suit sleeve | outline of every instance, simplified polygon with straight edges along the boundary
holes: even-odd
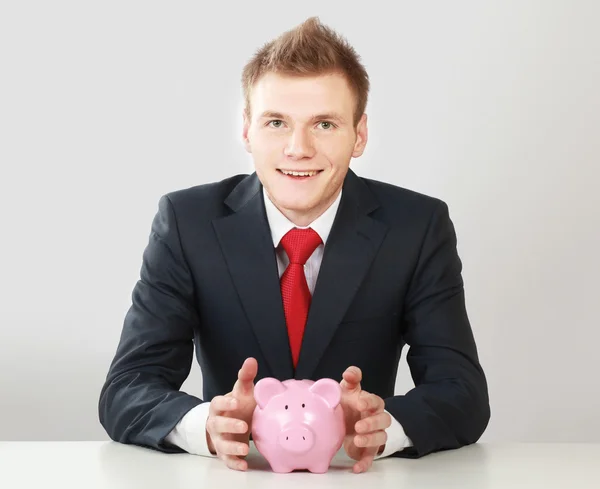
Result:
[[[159,200],[158,211],[153,220],[148,244],[144,251],[140,275],[132,293],[132,303],[125,317],[118,347],[100,394],[99,403],[99,420],[111,439],[122,443],[140,445],[166,452],[183,452],[181,448],[164,441],[167,436],[187,412],[203,402],[199,399],[178,390],[189,374],[193,357],[193,345],[194,329],[199,320],[195,306],[193,281],[182,250],[174,211],[169,196],[164,196]]]
[[[409,347],[407,361],[415,387],[405,394],[385,399],[386,408],[402,425],[413,446],[397,452],[392,455],[404,458],[418,458],[433,452],[458,448],[476,442],[484,432],[490,419],[490,409],[486,377],[479,361],[476,345],[466,310],[462,275],[462,264],[457,252],[457,241],[454,227],[450,219],[447,205],[439,200],[430,221],[406,298],[402,329],[404,339]]]

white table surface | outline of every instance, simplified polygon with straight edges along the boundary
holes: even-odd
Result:
[[[149,449],[110,442],[0,442],[0,488],[44,488],[53,487],[87,489],[218,488],[308,488],[333,487],[362,488],[366,487],[418,489],[422,488],[493,489],[497,488],[600,489],[600,444],[477,444],[459,449],[432,454],[417,460],[390,458],[376,460],[369,472],[354,475],[351,471],[352,462],[340,451],[327,474],[312,474],[308,472],[295,472],[288,474],[273,474],[262,457],[253,447],[248,457],[249,469],[246,473],[229,470],[220,460],[184,454],[165,454]]]

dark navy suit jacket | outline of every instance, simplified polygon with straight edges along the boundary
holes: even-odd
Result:
[[[313,379],[327,377],[339,380],[346,367],[354,365],[363,369],[362,389],[383,397],[386,409],[399,421],[414,445],[393,455],[415,458],[437,451],[456,448],[478,441],[490,419],[488,390],[467,313],[456,236],[447,206],[443,201],[382,182],[361,178],[349,169],[338,211],[325,250],[312,300],[298,365],[294,370],[289,349],[275,253],[266,216],[261,183],[254,173],[169,193],[160,199],[143,259],[139,282],[135,286],[118,347],[99,397],[99,420],[113,440],[169,452],[182,451],[163,440],[190,408],[231,390],[244,359],[253,356],[259,361],[257,381],[263,377]],[[195,347],[203,378],[203,400],[179,391],[190,371]],[[399,361],[403,346],[408,345],[407,362],[416,387],[402,395],[393,395]]]

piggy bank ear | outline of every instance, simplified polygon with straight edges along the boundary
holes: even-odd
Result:
[[[262,410],[266,406],[270,399],[279,394],[284,392],[287,388],[282,382],[274,378],[263,378],[257,382],[254,388],[254,398]]]
[[[339,383],[332,379],[320,379],[311,386],[308,390],[324,399],[328,406],[333,409],[340,403],[341,397],[341,387]]]

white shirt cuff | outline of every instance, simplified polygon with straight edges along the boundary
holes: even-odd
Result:
[[[392,423],[390,427],[386,429],[388,437],[384,450],[381,454],[375,456],[375,459],[383,458],[403,449],[409,447],[413,446],[412,442],[405,433],[401,424],[386,410],[384,411],[392,416]]]
[[[209,457],[217,457],[209,451],[207,442],[206,427],[206,422],[209,414],[210,402],[205,402],[196,406],[186,413],[180,421],[171,432],[167,436],[165,440],[191,454]]]

